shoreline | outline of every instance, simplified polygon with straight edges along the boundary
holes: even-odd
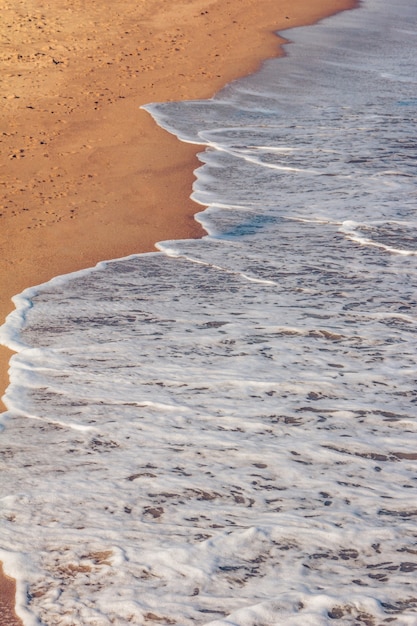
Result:
[[[285,40],[275,32],[311,24],[340,11],[357,7],[357,0],[266,0],[256,6],[249,0],[224,4],[219,0],[176,3],[175,11],[167,0],[153,0],[145,6],[127,0],[121,14],[93,2],[87,7],[72,0],[61,14],[50,0],[43,0],[31,12],[16,0],[7,0],[1,30],[6,42],[5,60],[0,71],[5,80],[3,117],[5,168],[0,245],[2,255],[0,313],[2,321],[13,308],[11,297],[24,289],[47,281],[55,276],[91,267],[101,261],[155,250],[155,242],[169,239],[200,238],[205,232],[192,216],[204,208],[189,199],[201,147],[183,143],[158,127],[141,105],[153,102],[210,98],[229,82],[254,72],[265,59],[282,56]],[[2,394],[7,386],[10,351],[0,347],[0,380]],[[0,567],[0,604],[6,596],[3,577]],[[6,594],[13,608],[14,592]],[[15,626],[9,619],[6,626]]]
[[[129,0],[122,15],[114,16],[92,3],[88,14],[73,1],[69,25],[49,0],[45,0],[39,10],[26,15],[13,9],[17,0],[7,0],[2,30],[6,40],[6,60],[0,70],[5,79],[3,127],[9,129],[3,136],[6,159],[0,245],[3,262],[0,271],[0,323],[14,309],[10,298],[28,287],[48,281],[55,276],[91,267],[100,261],[154,250],[155,242],[168,239],[201,237],[205,232],[192,216],[203,208],[190,200],[194,169],[198,168],[198,146],[183,143],[158,127],[141,105],[160,101],[209,98],[229,82],[254,72],[264,60],[282,55],[284,39],[276,35],[276,31],[309,24],[356,5],[358,0],[298,0],[293,2],[265,0],[261,9],[248,0],[225,7],[217,0],[203,4],[177,4],[175,14],[166,0],[147,3],[146,8]],[[7,370],[11,352],[0,346],[0,398],[8,384]],[[7,33],[8,21],[18,27],[12,42]]]

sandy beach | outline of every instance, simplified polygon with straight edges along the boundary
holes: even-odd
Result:
[[[201,237],[204,233],[192,216],[202,208],[190,200],[194,169],[198,166],[198,147],[182,143],[156,126],[150,116],[138,107],[148,102],[208,98],[230,81],[254,71],[264,59],[284,53],[275,31],[307,24],[356,5],[355,0],[283,0],[184,1],[150,0],[145,3],[129,0],[116,7],[93,0],[87,4],[72,0],[59,7],[50,0],[32,1],[6,0],[2,13],[2,119],[3,161],[0,247],[2,260],[1,270],[0,315],[2,320],[13,308],[11,297],[25,288],[48,280],[54,276],[92,266],[101,260],[154,250],[154,243],[166,239]],[[21,621],[6,615],[13,607],[14,583],[4,577],[0,568],[0,626],[16,626]],[[0,349],[0,386],[3,393],[7,385],[8,350]]]

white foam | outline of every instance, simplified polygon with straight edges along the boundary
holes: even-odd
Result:
[[[344,233],[350,240],[365,246],[373,246],[393,254],[397,254],[405,256],[417,256],[417,250],[402,249],[391,246],[378,241],[375,241],[370,238],[365,236],[361,231],[365,226],[365,229],[369,229],[369,225],[360,224],[350,220],[343,223],[340,228],[340,232]]]
[[[210,234],[201,240],[160,242],[160,252],[99,264],[95,269],[61,277],[22,294],[1,332],[2,341],[15,349],[0,442],[0,463],[9,478],[0,484],[0,556],[8,573],[18,578],[18,609],[26,626],[41,622],[51,626],[167,623],[251,626],[281,624],[415,623],[415,485],[416,269],[413,255],[387,253],[387,248],[412,251],[415,226],[411,107],[399,104],[412,101],[412,86],[401,78],[417,58],[404,34],[416,13],[416,5],[404,0],[392,7],[379,0],[367,0],[360,10],[339,15],[311,29],[297,30],[288,57],[267,64],[258,75],[231,85],[210,102],[156,104],[145,108],[185,140],[212,146],[201,157],[193,197],[210,208],[198,217]],[[353,241],[351,236],[364,238],[379,245]]]

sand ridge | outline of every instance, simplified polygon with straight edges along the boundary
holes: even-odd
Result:
[[[323,17],[355,6],[357,0],[175,0],[127,0],[116,5],[93,0],[67,0],[64,4],[48,0],[5,0],[2,7],[0,65],[1,94],[2,194],[0,213],[0,319],[13,309],[10,297],[28,287],[48,280],[54,276],[92,266],[101,260],[154,250],[154,242],[170,238],[201,237],[204,233],[192,216],[201,208],[189,200],[196,166],[198,147],[180,142],[156,126],[148,114],[138,107],[149,102],[210,97],[229,81],[254,71],[264,59],[283,53],[274,31],[314,22]],[[0,390],[7,388],[8,350],[0,349]],[[0,597],[4,597],[6,587],[0,586]]]

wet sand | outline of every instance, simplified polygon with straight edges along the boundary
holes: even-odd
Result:
[[[145,3],[127,0],[119,7],[96,1],[68,0],[63,7],[50,0],[5,0],[2,11],[1,34],[3,43],[0,74],[3,85],[1,114],[3,163],[0,247],[0,316],[2,320],[13,308],[11,297],[25,288],[48,280],[54,276],[92,266],[101,260],[154,250],[154,242],[174,238],[201,237],[204,233],[192,216],[202,208],[190,201],[194,170],[198,165],[198,147],[182,143],[156,126],[148,114],[138,108],[143,104],[156,101],[208,98],[231,80],[253,72],[264,59],[282,54],[281,42],[274,31],[315,22],[325,16],[356,5],[356,0],[229,0],[184,1],[150,0]],[[3,393],[8,383],[7,370],[10,353],[2,347],[0,354],[0,387]],[[15,595],[0,572],[0,606]],[[13,626],[21,622],[0,616],[0,626]]]
[[[19,626],[23,623],[16,616],[14,608],[16,589],[16,585],[14,580],[4,575],[3,569],[0,562],[0,622],[1,626]]]

